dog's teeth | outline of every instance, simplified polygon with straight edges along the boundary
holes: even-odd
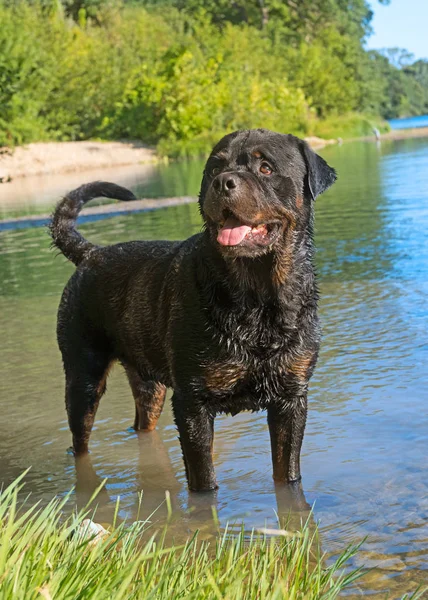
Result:
[[[264,224],[260,224],[258,225],[253,227],[251,231],[251,232],[256,234],[265,233],[267,232],[266,225]]]

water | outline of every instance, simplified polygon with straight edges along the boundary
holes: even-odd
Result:
[[[390,125],[393,130],[402,129],[407,129],[424,127],[428,127],[428,115],[420,115],[422,116],[413,117],[392,119],[388,121]]]
[[[132,188],[138,198],[158,198],[193,195],[197,195],[199,188],[204,161],[200,160],[195,160],[190,162],[179,162],[168,164],[116,167],[113,172],[111,168],[98,169],[94,171],[56,175],[43,175],[17,179],[9,183],[0,185],[0,218],[7,219],[31,215],[49,214],[55,202],[65,193],[86,182],[97,180],[105,180],[109,181],[113,178],[116,183]]]
[[[302,457],[303,484],[307,502],[314,505],[314,519],[320,522],[322,549],[331,555],[346,544],[368,536],[355,563],[375,567],[353,591],[396,598],[427,581],[428,551],[428,479],[426,475],[428,352],[427,320],[428,310],[428,138],[374,144],[356,143],[326,149],[322,155],[339,170],[339,182],[316,202],[317,261],[321,292],[321,313],[324,333],[321,357],[310,389],[310,410]],[[8,483],[31,464],[26,480],[33,499],[46,500],[77,485],[72,501],[82,505],[102,479],[109,478],[100,500],[100,521],[110,520],[117,495],[121,495],[121,517],[137,518],[139,491],[144,491],[142,514],[146,517],[162,503],[166,489],[170,490],[174,511],[173,532],[177,538],[200,528],[204,537],[212,534],[211,504],[215,502],[221,524],[245,520],[246,527],[272,525],[287,500],[277,494],[272,481],[268,432],[264,413],[216,418],[215,463],[220,488],[217,497],[188,495],[181,455],[169,404],[162,415],[155,433],[138,435],[128,429],[133,419],[133,399],[122,371],[118,366],[110,377],[108,391],[101,404],[92,438],[90,459],[77,464],[66,451],[70,441],[63,401],[63,374],[55,337],[56,311],[61,291],[74,267],[49,250],[49,240],[42,227],[0,232],[0,326],[2,345],[0,367],[0,479]],[[92,241],[105,244],[130,239],[183,238],[201,229],[197,205],[187,205],[143,214],[133,214],[85,224],[81,229]],[[202,165],[198,163],[164,166],[145,172],[109,172],[109,178],[129,184],[142,195],[196,194]],[[15,210],[28,212],[33,206],[26,193],[15,192]],[[164,504],[152,517],[155,528],[164,522],[166,511]],[[56,185],[59,194],[73,186],[65,175]],[[40,205],[45,212],[52,199]],[[93,178],[87,173],[80,181]]]

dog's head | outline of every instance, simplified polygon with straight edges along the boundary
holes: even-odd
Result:
[[[200,195],[201,212],[212,239],[224,256],[235,257],[255,257],[273,251],[284,244],[285,238],[290,229],[302,231],[310,225],[314,199],[331,186],[336,179],[336,173],[325,161],[311,150],[306,142],[294,136],[281,134],[261,129],[233,132],[220,140],[213,150],[206,164]]]

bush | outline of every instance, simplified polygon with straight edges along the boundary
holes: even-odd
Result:
[[[272,55],[271,43],[249,27],[227,26],[222,33],[204,21],[196,24],[191,34],[184,35],[163,54],[148,64],[141,61],[141,68],[136,70],[128,82],[123,99],[117,106],[114,114],[105,125],[104,134],[115,137],[139,137],[159,144],[160,151],[167,154],[192,154],[209,149],[213,142],[230,130],[263,126],[281,131],[294,131],[301,134],[305,131],[309,109],[302,91],[298,89],[291,91],[278,56],[266,63],[266,56]]]
[[[422,62],[404,70],[397,69],[378,53],[364,51],[360,37],[351,29],[332,26],[328,10],[325,24],[314,30],[290,33],[289,27],[277,17],[262,29],[242,21],[226,18],[219,23],[212,16],[217,4],[211,3],[210,10],[180,11],[168,5],[147,10],[140,5],[126,5],[120,0],[64,0],[63,6],[58,0],[0,0],[0,145],[12,146],[32,141],[99,138],[114,139],[138,139],[157,146],[162,155],[185,155],[206,152],[224,133],[237,129],[263,127],[299,135],[307,133],[344,137],[367,133],[371,117],[353,116],[361,111],[371,114],[416,114],[426,103],[424,92],[426,65]],[[259,9],[254,4],[251,22]]]
[[[0,2],[0,145],[12,145],[42,139],[48,136],[47,130],[48,126],[43,116],[49,94],[55,84],[56,76],[55,71],[61,51],[61,31],[64,25],[53,16],[31,7],[24,3],[18,2],[7,7]]]
[[[352,113],[345,115],[334,115],[326,119],[314,121],[312,131],[314,135],[324,138],[335,138],[342,137],[343,139],[350,138],[354,138],[364,136],[372,136],[374,127],[378,129],[381,134],[390,130],[389,124],[378,117]]]

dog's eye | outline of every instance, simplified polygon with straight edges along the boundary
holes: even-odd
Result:
[[[215,176],[220,173],[220,168],[218,167],[214,167],[211,171],[211,175],[214,176]]]
[[[269,175],[272,174],[272,169],[268,163],[264,162],[263,162],[260,167],[259,171],[265,175]]]

